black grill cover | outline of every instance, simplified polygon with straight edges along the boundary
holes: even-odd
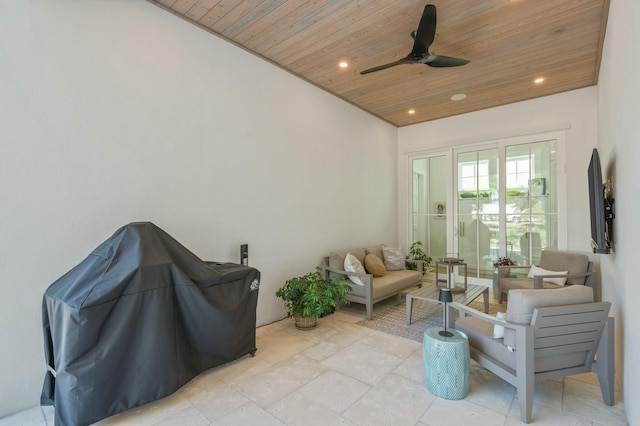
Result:
[[[256,309],[260,274],[255,268],[231,263],[203,262],[169,235],[151,223],[132,223],[118,230],[79,264],[49,287],[43,296],[43,325],[47,371],[41,397],[42,405],[55,405],[55,425],[86,425],[125,410],[169,395],[202,371],[255,352]]]

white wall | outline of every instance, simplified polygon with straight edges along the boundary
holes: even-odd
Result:
[[[398,132],[398,176],[399,206],[398,219],[400,244],[405,243],[404,239],[407,227],[407,155],[417,152],[467,144],[485,142],[531,134],[559,131],[566,133],[566,165],[564,178],[566,182],[568,224],[566,232],[567,248],[574,251],[590,252],[590,235],[587,169],[592,149],[597,145],[597,88],[591,87],[565,93],[512,104],[472,113],[400,128]]]
[[[640,51],[637,44],[640,39],[640,3],[636,0],[611,1],[599,82],[599,131],[598,146],[604,175],[613,181],[616,215],[614,226],[614,239],[615,249],[613,254],[602,257],[603,298],[614,302],[617,325],[617,365],[622,366],[625,407],[629,424],[640,424],[640,407],[632,402],[640,400],[640,365],[636,359],[640,350],[640,329],[638,325],[637,307],[640,302],[640,285],[637,267],[640,239],[638,182],[640,158],[640,80]]]
[[[134,221],[152,221],[205,260],[238,261],[240,243],[249,243],[250,264],[262,270],[262,280],[258,305],[259,325],[283,318],[283,305],[273,294],[286,278],[312,270],[330,249],[396,241],[396,129],[350,105],[144,1],[0,0],[0,284],[2,291],[0,301],[0,417],[37,405],[45,369],[41,325],[41,298],[46,288],[122,225]]]

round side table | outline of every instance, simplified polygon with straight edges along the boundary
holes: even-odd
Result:
[[[468,338],[464,333],[453,329],[448,329],[454,335],[446,338],[438,333],[444,329],[439,327],[428,328],[424,333],[423,346],[423,356],[425,380],[425,384],[428,390],[435,395],[442,398],[452,400],[462,399],[468,394],[469,386],[470,356]]]

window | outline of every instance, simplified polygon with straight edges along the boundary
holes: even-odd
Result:
[[[481,160],[477,162],[469,162],[459,163],[459,190],[463,191],[490,190],[489,165],[489,160]]]
[[[517,157],[513,157],[506,160],[506,187],[510,189],[513,188],[527,188],[529,183],[530,173],[530,162],[528,156],[521,156]]]

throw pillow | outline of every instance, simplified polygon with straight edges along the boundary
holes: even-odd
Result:
[[[384,263],[387,270],[401,270],[405,269],[405,256],[402,248],[396,247],[390,247],[383,244],[382,251],[383,251]]]
[[[366,273],[364,268],[360,262],[355,256],[349,253],[345,256],[344,267],[345,272],[354,272],[360,274],[365,275]],[[353,275],[348,275],[349,279],[354,283],[358,285],[364,286],[364,283],[360,277]]]
[[[368,254],[365,258],[365,268],[367,272],[375,277],[381,277],[386,273],[386,269],[383,261],[379,257],[374,254]]]
[[[552,271],[533,265],[532,265],[528,274],[528,278],[534,278],[534,276],[557,275],[563,274],[566,275],[569,271]],[[560,277],[555,278],[543,278],[544,281],[560,286],[564,286],[568,278]]]
[[[494,327],[493,334],[493,338],[496,339],[504,338],[504,334],[505,330],[504,326],[501,326],[496,324]],[[496,317],[498,319],[504,320],[505,318],[505,314],[501,312],[497,312]]]

